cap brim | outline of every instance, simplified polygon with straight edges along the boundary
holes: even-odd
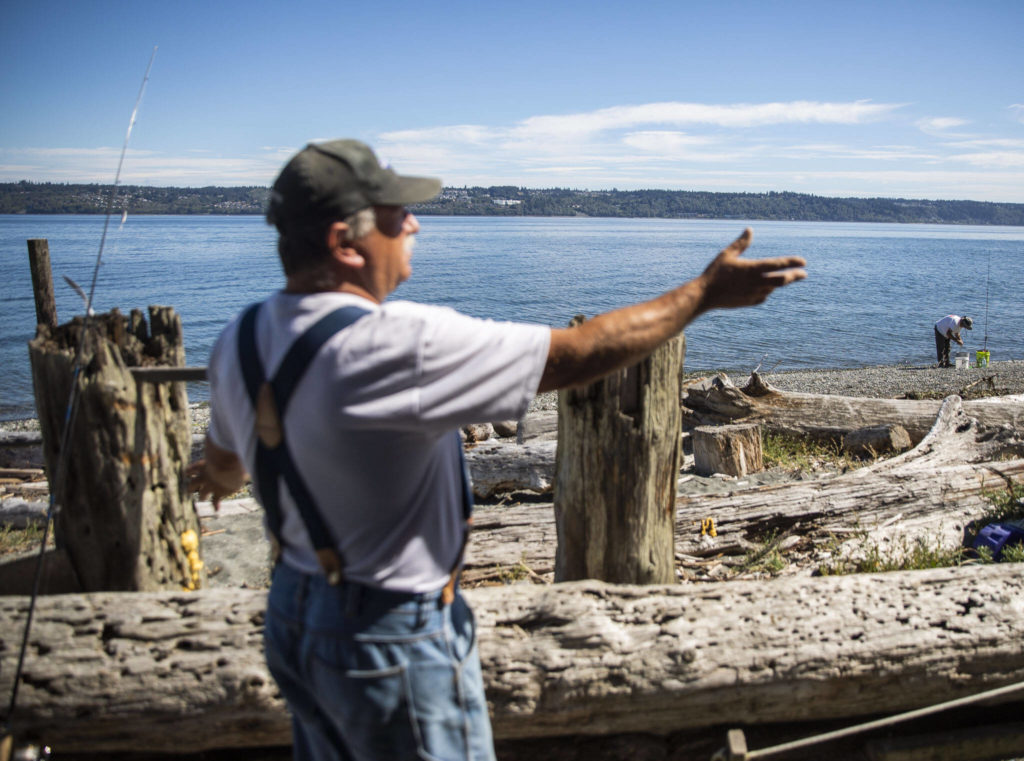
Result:
[[[403,205],[421,203],[432,199],[440,193],[442,186],[441,181],[436,178],[405,176],[394,174],[388,180],[375,195],[375,203],[382,205]]]

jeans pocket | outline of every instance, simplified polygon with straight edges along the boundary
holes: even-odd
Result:
[[[313,655],[310,665],[310,674],[321,704],[334,718],[349,749],[357,759],[418,758],[434,761],[464,761],[468,758],[467,739],[468,725],[457,666],[446,651],[442,637],[397,646],[393,644],[351,643],[358,652],[351,653],[346,668]]]

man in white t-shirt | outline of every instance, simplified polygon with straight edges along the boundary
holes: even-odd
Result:
[[[949,360],[950,340],[954,341],[963,347],[964,343],[960,335],[961,328],[973,330],[973,321],[968,316],[947,315],[934,324],[934,332],[938,367],[952,367]]]
[[[398,176],[358,141],[340,140],[308,145],[285,166],[272,189],[267,219],[277,227],[286,287],[232,322],[220,336],[210,357],[211,418],[204,459],[190,466],[193,489],[216,503],[242,486],[250,473],[267,515],[268,533],[278,551],[268,601],[265,635],[267,662],[292,712],[294,757],[306,761],[389,758],[494,759],[472,614],[455,585],[471,502],[457,428],[468,423],[521,417],[536,392],[583,384],[639,361],[706,310],[760,304],[776,288],[806,277],[799,256],[750,261],[739,257],[751,242],[749,230],[718,255],[700,276],[648,302],[610,312],[572,328],[559,329],[474,319],[443,308],[385,300],[411,273],[412,244],[420,223],[404,206],[433,198],[440,190],[439,180]]]

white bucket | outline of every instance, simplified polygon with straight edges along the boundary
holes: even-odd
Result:
[[[956,356],[955,363],[956,369],[960,370],[964,370],[969,368],[969,357],[965,356]]]

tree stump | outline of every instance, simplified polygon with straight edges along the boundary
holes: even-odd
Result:
[[[191,438],[185,383],[135,383],[130,367],[185,364],[180,317],[169,307],[149,307],[150,328],[140,310],[133,310],[129,319],[116,310],[84,320],[80,317],[53,329],[41,324],[29,348],[46,467],[57,510],[55,525],[56,540],[67,552],[84,591],[147,591],[200,587],[202,576],[197,545],[189,555],[190,540],[198,541],[198,518],[184,478],[184,469],[189,461]],[[70,432],[65,436],[65,419],[73,382],[79,391]],[[73,371],[81,343],[80,371]],[[64,464],[59,463],[63,446],[69,448]]]
[[[755,424],[734,424],[721,426],[700,426],[694,429],[693,438],[694,468],[697,473],[704,476],[720,473],[732,476],[745,476],[751,473],[756,473],[764,470],[760,426]]]
[[[640,363],[583,388],[560,391],[554,505],[558,537],[555,570],[556,582],[589,578],[616,583],[654,584],[675,582],[673,538],[675,494],[681,453],[681,419],[679,401],[686,339],[680,334]]]

